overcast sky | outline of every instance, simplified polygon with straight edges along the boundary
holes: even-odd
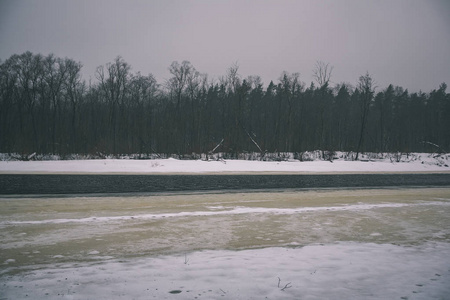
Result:
[[[450,85],[450,0],[353,0],[267,1],[261,0],[205,1],[179,1],[45,0],[34,1],[16,0],[0,0],[0,59],[5,60],[12,55],[29,51],[46,55],[52,53],[60,57],[69,57],[84,64],[83,73],[86,79],[94,78],[96,67],[112,61],[120,54],[132,67],[133,72],[152,73],[160,83],[170,77],[168,68],[172,61],[189,60],[197,70],[215,78],[226,74],[227,69],[236,62],[240,65],[239,72],[243,77],[260,74],[266,86],[271,80],[277,81],[282,71],[299,72],[302,80],[309,85],[316,60],[320,60],[334,66],[331,80],[333,84],[345,81],[355,85],[359,77],[367,71],[372,75],[380,89],[384,89],[390,83],[407,88],[412,92],[421,90],[427,92],[438,87],[442,81]]]

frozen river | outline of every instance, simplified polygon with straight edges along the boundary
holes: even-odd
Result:
[[[279,192],[189,192],[168,194],[80,196],[1,196],[0,201],[0,299],[150,299],[280,299],[321,299],[329,297],[345,299],[446,299],[450,293],[450,187],[432,188],[358,189],[326,189]]]

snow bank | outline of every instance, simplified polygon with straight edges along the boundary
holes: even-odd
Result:
[[[342,157],[337,159],[332,162],[320,160],[304,161],[295,160],[281,161],[219,160],[179,160],[171,158],[167,159],[140,160],[128,159],[111,159],[34,161],[0,161],[0,173],[110,173],[132,173],[151,174],[190,173],[317,173],[335,173],[340,172],[344,173],[387,172],[450,172],[450,156],[442,155],[435,157],[428,154],[421,154],[417,153],[406,158],[394,159],[390,156],[385,156],[378,158],[363,157],[362,161],[349,161]]]

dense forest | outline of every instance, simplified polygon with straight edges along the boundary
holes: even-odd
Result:
[[[283,72],[278,79],[264,86],[259,76],[241,77],[237,65],[231,66],[222,77],[212,81],[188,62],[173,62],[169,68],[171,78],[159,84],[151,74],[145,76],[131,71],[131,66],[120,57],[96,69],[94,82],[85,82],[81,76],[82,64],[71,59],[25,52],[0,62],[0,152],[26,154],[34,153],[67,155],[72,153],[87,154],[124,154],[141,153],[180,154],[223,152],[231,156],[244,152],[300,152],[312,150],[367,152],[432,152],[450,150],[450,94],[446,93],[446,83],[429,93],[410,93],[401,87],[390,85],[382,90],[368,72],[355,81],[355,85],[342,83],[331,86],[332,67],[322,62],[317,62],[313,75],[316,81],[305,85],[298,73]]]

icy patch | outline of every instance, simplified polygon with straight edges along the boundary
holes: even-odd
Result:
[[[358,204],[337,206],[315,207],[283,208],[248,207],[213,207],[214,210],[171,213],[149,214],[136,215],[116,216],[92,217],[76,219],[51,219],[35,221],[12,221],[0,222],[0,226],[8,225],[29,224],[57,224],[70,223],[107,222],[133,220],[142,220],[168,218],[177,218],[199,216],[235,215],[246,214],[275,214],[288,215],[321,211],[357,211],[384,208],[395,208],[428,205],[450,205],[450,203],[442,202],[424,202],[422,203],[409,204],[403,203],[392,203],[370,204]]]
[[[17,261],[14,259],[8,259],[6,260],[5,260],[4,264],[7,264],[14,263]]]
[[[208,206],[205,208],[212,210],[222,210],[227,208],[223,206],[222,206]]]

